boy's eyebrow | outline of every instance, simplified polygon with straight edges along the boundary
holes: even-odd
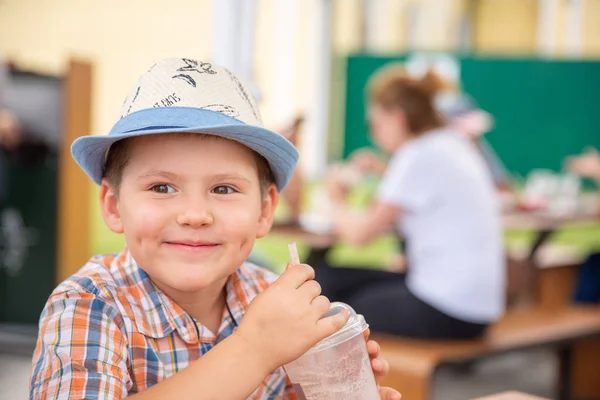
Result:
[[[239,174],[231,173],[220,173],[222,174],[217,174],[212,177],[215,180],[234,180],[243,181],[247,183],[251,183],[253,182],[249,179]]]
[[[155,170],[151,170],[149,171],[144,173],[139,176],[138,179],[141,179],[149,177],[163,177],[168,179],[173,180],[177,178],[177,175],[173,173],[167,171]]]
[[[170,180],[174,180],[178,178],[178,175],[171,172],[159,170],[151,170],[144,173],[139,176],[138,179],[142,179],[150,177],[163,177]],[[227,180],[233,180],[242,181],[246,183],[252,183],[252,181],[242,175],[235,173],[222,173],[211,176],[211,179],[216,181]]]

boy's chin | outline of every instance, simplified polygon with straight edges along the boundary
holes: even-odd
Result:
[[[222,278],[220,279],[214,276],[196,276],[192,277],[188,276],[183,276],[177,277],[172,275],[169,279],[169,286],[177,291],[189,293],[205,290],[209,288],[213,288],[217,285],[224,285],[226,281],[226,278]]]
[[[206,290],[218,290],[225,285],[229,276],[234,273],[237,268],[225,262],[192,262],[176,260],[168,260],[167,262],[157,263],[147,267],[145,270],[156,285],[164,291],[169,292],[191,293]]]
[[[228,277],[232,272],[217,273],[219,268],[217,265],[212,268],[195,268],[190,270],[188,265],[181,268],[171,268],[168,273],[152,277],[155,280],[160,280],[169,287],[180,292],[195,292],[215,287],[215,285],[224,285]]]

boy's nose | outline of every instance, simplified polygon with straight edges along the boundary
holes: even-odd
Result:
[[[194,228],[213,224],[214,220],[213,214],[210,210],[206,205],[197,204],[188,204],[182,208],[182,211],[178,215],[177,219],[177,223],[181,226],[189,227]]]

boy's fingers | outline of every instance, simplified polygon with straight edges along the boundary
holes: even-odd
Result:
[[[317,297],[321,294],[321,287],[319,283],[317,281],[313,280],[309,280],[300,285],[301,286],[297,289],[301,292],[307,296],[310,300],[311,301]]]
[[[387,361],[379,358],[376,358],[371,360],[371,366],[377,382],[378,384],[386,376],[389,371],[389,365]]]
[[[371,358],[376,358],[379,354],[380,350],[380,346],[379,345],[376,341],[371,340],[367,342],[367,347],[368,353]]]
[[[303,283],[314,278],[315,277],[315,273],[313,268],[305,264],[298,264],[296,265],[288,264],[286,271],[278,278],[275,284],[279,285],[290,286],[294,288],[300,287]]]
[[[341,329],[347,322],[350,316],[350,312],[348,310],[344,310],[334,315],[329,317],[323,318],[317,321],[317,328],[318,332],[319,340],[321,340],[333,334]]]
[[[370,329],[368,328],[363,332],[363,335],[365,338],[366,341],[370,335]]]
[[[375,380],[378,385],[382,383],[382,382],[388,374],[389,370],[389,365],[386,361],[382,359],[376,358],[371,361],[371,365]]]
[[[380,387],[380,396],[382,400],[399,400],[402,398],[401,394],[397,391],[391,388],[386,387],[382,387],[381,389]]]
[[[318,296],[312,300],[311,305],[316,312],[317,316],[315,317],[320,318],[328,312],[331,304],[329,300],[326,296],[321,295],[319,296]]]

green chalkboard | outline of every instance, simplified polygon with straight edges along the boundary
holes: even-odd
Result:
[[[488,139],[505,162],[509,170],[524,174],[532,169],[541,167],[559,170],[565,156],[580,152],[585,146],[592,145],[600,148],[599,100],[600,88],[600,62],[590,61],[551,61],[539,60],[463,59],[461,63],[461,77],[465,91],[477,99],[481,107],[494,115],[496,122],[495,130],[488,134]]]
[[[533,169],[538,168],[560,169],[565,156],[579,152],[586,146],[600,147],[600,100],[600,61],[543,60],[536,59],[488,58],[457,56],[461,84],[464,91],[470,95],[495,118],[495,128],[485,136],[511,172],[523,176]],[[387,63],[407,59],[407,55],[395,57],[379,57],[359,55],[348,57],[346,72],[346,91],[344,157],[358,148],[370,145],[366,129],[364,93],[365,85],[373,72]]]

